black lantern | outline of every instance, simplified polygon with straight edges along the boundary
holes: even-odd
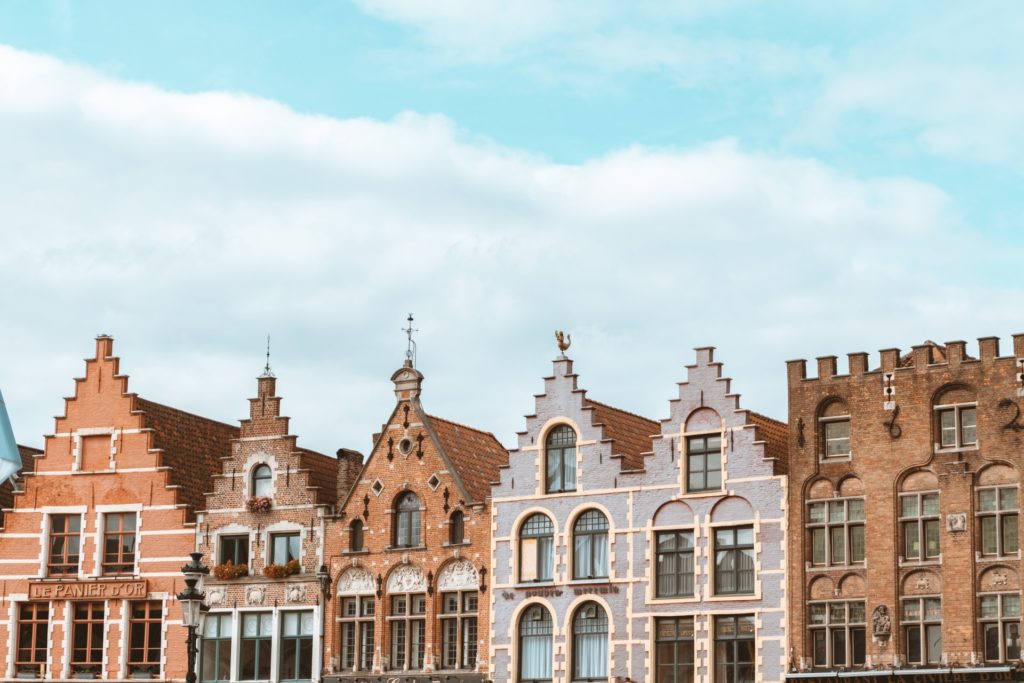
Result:
[[[202,553],[191,553],[191,561],[182,568],[182,572],[185,577],[185,589],[176,596],[182,606],[183,623],[188,630],[187,643],[188,663],[186,683],[195,683],[197,678],[195,669],[196,659],[198,654],[197,633],[202,627],[208,607],[203,604],[206,596],[197,586],[203,577],[209,574],[209,568],[201,563]]]

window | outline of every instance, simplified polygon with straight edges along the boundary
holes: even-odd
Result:
[[[810,539],[812,564],[816,566],[839,566],[863,562],[865,557],[864,499],[857,498],[810,503],[808,513],[808,530]]]
[[[980,598],[980,613],[981,631],[985,661],[990,662],[1017,663],[1021,656],[1021,611],[1020,594],[987,595]]]
[[[136,523],[136,512],[126,513],[105,513],[104,518],[104,551],[102,569],[104,574],[134,573],[135,563]]]
[[[74,678],[91,677],[100,677],[103,652],[104,612],[105,602],[76,602],[73,606],[71,674]]]
[[[341,598],[341,664],[344,671],[370,671],[373,663],[374,647],[375,598],[371,596],[347,596]]]
[[[939,443],[942,448],[962,447],[976,445],[977,441],[976,430],[977,408],[973,405],[959,405],[950,407],[937,408],[939,428]]]
[[[357,552],[362,551],[364,547],[363,530],[363,521],[356,519],[350,523],[349,552]]]
[[[161,639],[163,622],[162,606],[161,602],[130,602],[129,647],[128,674],[133,675],[150,674],[155,678],[160,673]]]
[[[581,515],[574,524],[573,532],[574,544],[574,565],[573,578],[580,579],[604,578],[608,576],[608,521],[602,513],[596,510],[588,510]]]
[[[754,573],[753,526],[748,526],[729,528],[719,528],[715,530],[715,595],[749,594],[754,592]]]
[[[451,516],[449,520],[449,543],[453,545],[458,545],[464,543],[465,539],[464,514],[460,511],[455,511]]]
[[[544,606],[536,604],[527,608],[519,620],[519,683],[550,683],[552,679],[552,642],[553,626],[550,614]]]
[[[914,494],[904,494],[900,496],[900,512],[903,546],[903,557],[907,560],[920,560],[937,559],[940,555],[939,493]]]
[[[537,513],[527,519],[520,532],[520,581],[525,582],[551,581],[553,577],[553,537],[554,529],[551,520],[545,515]]]
[[[273,493],[273,480],[271,468],[265,464],[260,464],[254,468],[252,476],[252,495],[262,497],[272,497]]]
[[[421,543],[420,502],[417,496],[411,492],[405,492],[399,497],[396,508],[396,521],[394,529],[394,547],[418,547]]]
[[[824,443],[824,458],[849,456],[851,452],[850,443],[850,421],[848,417],[841,418],[825,418],[821,420]]]
[[[809,605],[809,619],[808,623],[813,664],[815,668],[863,667],[866,660],[866,642],[865,603],[860,601],[848,602],[813,603]]]
[[[932,664],[940,662],[942,652],[941,615],[941,598],[914,598],[902,600],[902,620],[907,661],[911,664]]]
[[[1019,549],[1018,532],[1018,494],[1016,486],[996,488],[982,489],[978,491],[978,513],[981,538],[981,550],[983,555],[1007,555],[1017,553]]]
[[[656,619],[655,655],[656,677],[655,683],[693,683],[695,658],[694,649],[694,618],[692,616],[677,618],[662,618]]]
[[[48,649],[48,635],[49,603],[45,602],[21,603],[18,610],[17,637],[17,648],[15,660],[15,675],[19,678],[42,678],[44,674]]]
[[[716,683],[753,683],[755,679],[755,628],[753,615],[715,617],[715,639]]]
[[[271,534],[271,563],[276,564],[285,564],[290,561],[295,560],[300,560],[301,552],[300,534],[296,532],[282,533]]]
[[[688,491],[694,492],[721,489],[722,483],[721,460],[721,435],[712,436],[696,436],[687,438],[687,455]]]
[[[477,655],[478,621],[477,623],[478,596],[475,591],[445,593],[441,595],[442,669],[462,669],[471,670],[476,667]]]
[[[241,613],[242,628],[241,639],[239,647],[239,664],[238,675],[240,680],[269,680],[271,673],[271,650],[273,634],[272,614],[268,612]]]
[[[656,565],[656,597],[677,597],[694,595],[694,535],[692,531],[666,531],[656,533],[657,560]]]
[[[421,594],[391,596],[391,613],[388,619],[390,628],[391,648],[391,670],[420,670],[424,667],[425,644],[425,626],[426,596]]]
[[[77,574],[78,570],[81,544],[81,515],[55,514],[50,517],[50,529],[48,571],[48,575]]]
[[[572,664],[572,682],[608,680],[608,620],[605,610],[596,602],[586,602],[577,609],[572,622],[573,651]]]
[[[282,612],[281,631],[279,681],[311,680],[312,676],[314,612]]]
[[[219,563],[223,563],[230,562],[236,565],[248,565],[249,559],[249,535],[229,535],[219,537]]]
[[[231,613],[223,614],[211,613],[206,617],[201,645],[200,680],[208,682],[230,681],[231,670],[232,618]]]
[[[557,426],[548,434],[546,442],[546,490],[549,493],[576,491],[576,431],[566,425]]]

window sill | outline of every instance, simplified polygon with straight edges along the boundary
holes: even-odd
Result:
[[[900,568],[929,567],[940,566],[942,562],[941,556],[934,558],[928,558],[923,560],[899,558],[898,565]]]
[[[826,456],[821,454],[818,455],[818,459],[819,463],[826,464],[836,462],[848,462],[852,461],[852,452],[850,453]]]
[[[699,602],[700,598],[695,595],[682,595],[678,596],[671,596],[653,597],[648,600],[648,604],[663,604],[682,603]]]
[[[866,568],[866,563],[856,563],[858,564],[836,565],[827,566],[823,565],[805,565],[805,570],[810,572],[848,571]]]
[[[726,495],[726,491],[723,487],[722,489],[714,489],[690,491],[685,491],[680,499],[684,500],[687,498],[707,498]]]
[[[1021,554],[1019,550],[1018,552],[1004,555],[991,555],[976,553],[976,561],[981,562],[1000,562],[1020,560],[1021,558]]]
[[[978,451],[980,446],[976,443],[971,445],[943,447],[935,445],[934,450],[935,454],[946,454],[964,452]]]
[[[605,577],[574,578],[567,582],[567,585],[571,586],[576,585],[583,585],[604,584],[612,582],[612,577],[605,576]]]
[[[398,553],[420,551],[424,551],[427,549],[425,545],[420,545],[418,546],[401,547],[395,546],[387,546],[383,549],[385,553]]]
[[[342,556],[347,556],[366,555],[370,553],[370,550],[367,548],[356,550],[348,550],[342,551]]]
[[[554,580],[544,580],[546,581],[526,582],[522,582],[514,584],[511,587],[515,589],[524,589],[526,590],[542,588],[551,588],[556,586]]]
[[[442,543],[442,548],[451,548],[468,546],[471,544],[470,541],[464,541],[459,543],[452,543],[446,542]]]

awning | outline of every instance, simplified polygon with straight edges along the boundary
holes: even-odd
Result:
[[[896,669],[832,672],[823,671],[787,674],[786,680],[802,683],[934,683],[1015,682],[1024,681],[1024,672],[1007,666],[997,667],[977,667],[910,669]]]

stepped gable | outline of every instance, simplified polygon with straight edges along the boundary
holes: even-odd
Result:
[[[766,458],[775,460],[777,469],[782,468],[780,473],[784,473],[788,455],[788,426],[784,423],[751,410],[747,410],[749,422],[757,427],[757,433],[758,439],[765,442],[764,452]]]
[[[138,397],[136,397],[135,408],[142,413],[145,427],[152,428],[152,447],[163,451],[161,455],[161,464],[169,468],[170,485],[179,487],[179,503],[187,504],[186,519],[192,522],[196,511],[205,508],[204,494],[211,486],[212,477],[221,473],[221,459],[230,455],[231,440],[240,436],[238,428]]]
[[[605,439],[611,441],[613,454],[622,456],[620,467],[623,471],[643,470],[643,455],[652,451],[652,436],[660,432],[659,424],[655,421],[594,400],[584,396],[584,407],[592,409],[592,424],[602,426]]]
[[[480,430],[432,415],[425,415],[426,421],[442,452],[451,463],[455,475],[472,498],[472,502],[481,502],[490,495],[491,483],[498,480],[499,469],[508,464],[508,452],[492,433]]]
[[[308,470],[310,484],[315,487],[315,500],[317,504],[337,505],[338,499],[337,481],[339,462],[337,458],[304,448],[297,448],[303,468]]]
[[[34,472],[36,456],[41,455],[44,450],[21,445],[17,445],[23,466],[18,476],[22,478],[25,474]],[[0,484],[0,523],[2,523],[4,509],[9,509],[13,507],[14,485],[12,481],[9,480]]]

